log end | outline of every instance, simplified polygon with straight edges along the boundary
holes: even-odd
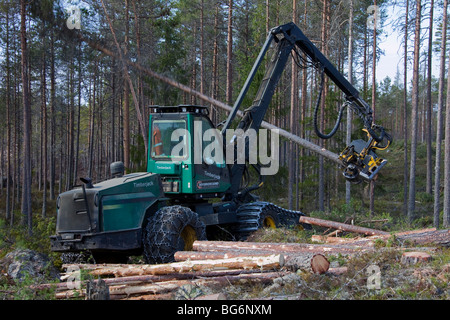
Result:
[[[426,262],[431,261],[432,257],[430,254],[423,252],[406,252],[402,254],[401,261],[402,264],[416,264],[420,262]]]
[[[330,264],[330,263],[326,257],[324,255],[320,254],[316,254],[312,257],[311,262],[311,268],[313,272],[318,274],[322,274],[328,271]]]

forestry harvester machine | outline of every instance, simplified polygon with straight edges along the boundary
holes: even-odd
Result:
[[[123,162],[111,163],[111,179],[93,184],[90,178],[81,178],[82,186],[60,194],[57,200],[57,217],[56,234],[50,237],[52,251],[67,253],[89,252],[98,260],[110,261],[142,253],[148,263],[161,263],[173,261],[175,251],[189,250],[195,240],[204,240],[221,233],[233,239],[243,240],[252,232],[262,227],[299,226],[299,218],[304,213],[284,209],[271,203],[260,201],[251,192],[263,185],[262,165],[257,163],[248,164],[251,156],[248,132],[259,130],[278,82],[290,55],[298,65],[314,67],[321,73],[322,83],[315,111],[314,122],[315,131],[321,139],[329,139],[337,130],[345,107],[349,108],[362,119],[368,140],[354,140],[339,156],[345,178],[354,183],[373,179],[387,162],[376,155],[375,150],[385,150],[392,140],[382,127],[373,123],[371,107],[360,97],[358,92],[302,32],[294,23],[287,23],[271,30],[247,79],[226,121],[222,122],[221,131],[217,130],[208,116],[208,109],[202,106],[184,105],[166,107],[152,106],[149,121],[149,146],[147,158],[147,172],[124,174]],[[321,133],[316,122],[325,74],[329,77],[344,94],[345,102],[339,112],[336,124],[329,134]],[[228,140],[226,134],[234,119],[261,63],[272,44],[274,50],[252,105],[245,110],[232,138]],[[260,179],[253,186],[248,183],[250,164],[257,173]],[[232,164],[216,156],[221,152],[223,156],[230,147],[232,151]],[[215,148],[210,157],[205,155],[212,144]],[[244,143],[243,151],[237,145],[239,141]],[[205,140],[214,142],[205,147]]]

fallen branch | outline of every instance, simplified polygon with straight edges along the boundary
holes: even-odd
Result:
[[[232,111],[232,107],[220,101],[206,95],[166,76],[160,74],[136,62],[134,62],[128,59],[124,59],[126,64],[152,77],[168,84],[202,100],[207,103],[209,103],[228,112]],[[320,146],[269,123],[263,120],[260,127],[270,130],[278,130],[279,135],[284,137],[293,142],[326,158],[342,166],[342,163],[338,154],[331,152]],[[73,34],[82,41],[86,42],[90,47],[103,53],[113,58],[120,60],[120,55],[94,41],[83,36],[79,31]],[[243,117],[244,113],[238,109],[236,116]]]

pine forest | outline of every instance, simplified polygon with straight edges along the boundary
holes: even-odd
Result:
[[[150,106],[203,105],[208,107],[212,122],[217,125],[227,118],[227,111],[209,102],[207,96],[231,107],[245,82],[269,31],[274,27],[293,21],[316,46],[359,91],[364,100],[372,106],[375,121],[383,125],[393,138],[392,146],[379,155],[389,161],[373,182],[356,185],[347,183],[337,165],[281,136],[279,154],[280,164],[278,174],[267,177],[264,187],[257,191],[260,198],[286,208],[342,221],[346,218],[379,219],[397,226],[449,228],[450,222],[450,142],[450,102],[447,98],[450,88],[447,84],[450,47],[447,43],[447,0],[318,0],[314,1],[280,0],[167,0],[108,0],[0,0],[0,155],[1,197],[0,206],[1,230],[18,227],[35,236],[41,232],[44,225],[54,228],[58,195],[81,184],[80,177],[90,177],[94,183],[110,178],[110,163],[122,160],[128,173],[146,171]],[[338,154],[351,139],[365,138],[360,119],[349,112],[344,118],[335,137],[326,141],[318,138],[313,129],[314,109],[320,91],[320,74],[316,69],[303,67],[291,61],[282,75],[264,120],[271,124]],[[344,99],[342,91],[329,79],[325,79],[319,123],[324,132],[331,130]],[[389,30],[395,30],[399,37],[397,51],[403,56],[393,77],[377,79],[378,63],[385,53],[379,45],[390,36]],[[249,97],[254,95],[263,76],[264,62],[249,90]],[[250,106],[252,100],[245,98],[242,109]],[[0,243],[0,248],[8,244],[5,237]]]

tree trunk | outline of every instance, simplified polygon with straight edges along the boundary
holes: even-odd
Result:
[[[77,120],[76,141],[74,159],[74,165],[73,174],[72,185],[77,185],[78,174],[79,152],[80,139],[81,111],[81,95],[82,69],[81,61],[82,57],[81,40],[79,43],[78,67],[78,99]]]
[[[42,217],[45,218],[47,209],[47,181],[48,176],[47,174],[48,170],[47,147],[48,149],[47,143],[48,139],[47,138],[47,112],[46,89],[46,59],[45,50],[43,50],[42,59],[41,83],[42,89],[41,98],[43,119],[42,120],[43,126],[42,130],[43,138],[42,146],[43,172],[42,177],[43,175],[43,189],[42,212]],[[43,40],[44,48],[46,43]]]
[[[9,29],[9,8],[7,5],[6,18],[6,46],[5,50],[6,62],[6,120],[7,132],[6,137],[7,141],[6,176],[6,206],[5,210],[6,210],[5,216],[6,220],[11,220],[11,202],[13,199],[11,196],[11,187],[12,183],[11,178],[12,171],[11,164],[11,139],[12,141],[11,132],[11,92],[10,94],[11,86],[11,78],[9,44],[10,46]]]
[[[436,152],[435,175],[434,198],[434,227],[439,228],[440,210],[440,203],[441,159],[441,152],[443,124],[442,122],[443,118],[444,99],[445,79],[445,67],[447,31],[447,18],[448,0],[444,0],[443,14],[442,37],[440,48],[440,64],[439,87],[436,133]]]
[[[69,109],[67,123],[67,135],[66,144],[67,148],[66,177],[66,185],[65,190],[70,190],[72,187],[73,178],[74,156],[74,120],[75,114],[74,107],[74,73],[75,71],[74,58],[73,54],[70,58],[70,62],[69,69],[67,74],[68,88],[67,93],[69,97]],[[74,51],[74,46],[75,45],[71,44],[72,51]]]
[[[325,211],[325,179],[324,158],[321,156],[319,156],[319,187],[318,191],[319,211]],[[327,0],[323,0],[322,19],[322,30],[321,34],[322,52],[326,57],[327,54],[327,31],[328,7]],[[321,103],[320,128],[323,132],[325,125],[325,104],[327,92],[327,77],[325,77],[324,88]],[[321,147],[325,148],[325,142],[321,139],[319,143]]]
[[[55,62],[54,39],[54,33],[52,29],[51,33],[50,50],[50,87],[50,137],[50,172],[49,195],[51,200],[55,199],[55,179],[56,174],[55,163],[55,154],[56,122],[55,103],[56,97]]]
[[[290,130],[292,133],[296,133],[296,121],[295,123],[296,116],[297,94],[298,90],[297,79],[297,72],[296,63],[293,58],[291,61],[291,85],[290,108]],[[289,210],[293,210],[293,198],[294,194],[293,189],[293,185],[296,178],[295,172],[295,168],[296,160],[294,154],[294,144],[291,140],[289,143],[289,148],[291,156],[289,158],[288,192],[288,204]],[[293,0],[292,9],[292,18],[294,23],[297,23],[296,14],[296,0]]]
[[[212,70],[212,74],[211,97],[214,99],[218,99],[218,89],[219,91],[218,85],[219,81],[218,76],[218,24],[219,6],[217,3],[214,18],[214,34],[213,53]],[[217,111],[214,107],[214,104],[211,104],[211,119],[214,124],[218,124],[218,115]]]
[[[445,142],[444,161],[444,191],[443,214],[443,226],[447,229],[450,225],[450,142],[449,144],[450,138],[450,99],[447,98],[446,110],[445,127],[445,138],[446,144]],[[450,97],[450,83],[447,83],[447,97]],[[449,66],[450,64],[450,57],[449,59]]]
[[[21,60],[22,86],[23,108],[23,169],[22,178],[22,201],[21,212],[23,216],[23,224],[27,226],[30,237],[32,233],[32,222],[31,199],[31,183],[32,179],[31,164],[31,108],[29,92],[28,63],[27,37],[26,32],[26,0],[21,0],[20,3],[21,27]]]
[[[410,172],[408,207],[408,220],[410,224],[413,220],[415,215],[415,204],[416,188],[415,184],[416,166],[416,157],[418,126],[419,89],[419,71],[420,39],[420,35],[421,27],[420,23],[421,17],[421,9],[422,7],[421,0],[416,0],[415,34],[414,49],[413,75],[412,98],[411,128],[411,149]]]
[[[431,0],[430,7],[429,37],[428,42],[428,61],[427,65],[428,69],[427,80],[427,91],[426,114],[426,137],[427,157],[426,168],[427,166],[426,177],[426,192],[431,195],[432,193],[432,115],[433,117],[432,110],[432,61],[433,29],[433,20],[434,4],[434,0]]]
[[[407,44],[408,42],[409,6],[409,0],[406,0],[405,21],[404,47],[404,75],[403,106],[403,127],[404,149],[404,160],[403,191],[403,204],[404,216],[406,217],[408,213],[408,107],[407,77],[408,65],[408,48]]]
[[[348,79],[351,85],[353,82],[353,0],[349,0],[349,25],[348,30],[349,34],[348,45]],[[347,112],[346,135],[346,145],[350,145],[351,141],[352,125],[352,111],[347,107]],[[350,204],[351,198],[351,183],[348,181],[346,181],[346,194],[345,196],[346,204]]]
[[[205,68],[204,66],[205,62],[204,57],[204,9],[204,0],[201,0],[200,17],[200,91],[203,95],[205,93],[204,88],[204,72]]]
[[[128,173],[130,169],[130,142],[131,144],[130,135],[130,113],[129,102],[130,88],[127,82],[127,69],[123,66],[124,77],[123,78],[124,93],[123,108],[123,140],[124,158],[124,162],[125,169]],[[126,56],[128,52],[128,34],[129,28],[128,24],[129,18],[128,20],[129,13],[128,0],[125,0],[125,18],[124,22],[125,24],[124,49],[123,54]],[[106,8],[105,11],[106,14]]]
[[[233,45],[232,27],[233,21],[233,0],[229,0],[228,17],[228,25],[227,48],[227,69],[226,92],[226,101],[228,104],[232,104],[232,89],[233,91],[232,83],[233,79],[232,75],[233,53],[232,51]]]
[[[379,17],[375,13],[375,19],[373,29],[373,37],[372,60],[372,101],[373,121],[375,122],[376,97],[377,92],[376,87],[377,87],[376,78],[376,61],[377,53],[376,55],[377,49],[377,26]],[[372,217],[374,213],[374,208],[375,194],[374,196],[375,188],[375,183],[376,179],[371,179],[369,186],[370,190],[369,201],[369,213]],[[375,9],[377,6],[377,1],[375,0],[374,3]]]

